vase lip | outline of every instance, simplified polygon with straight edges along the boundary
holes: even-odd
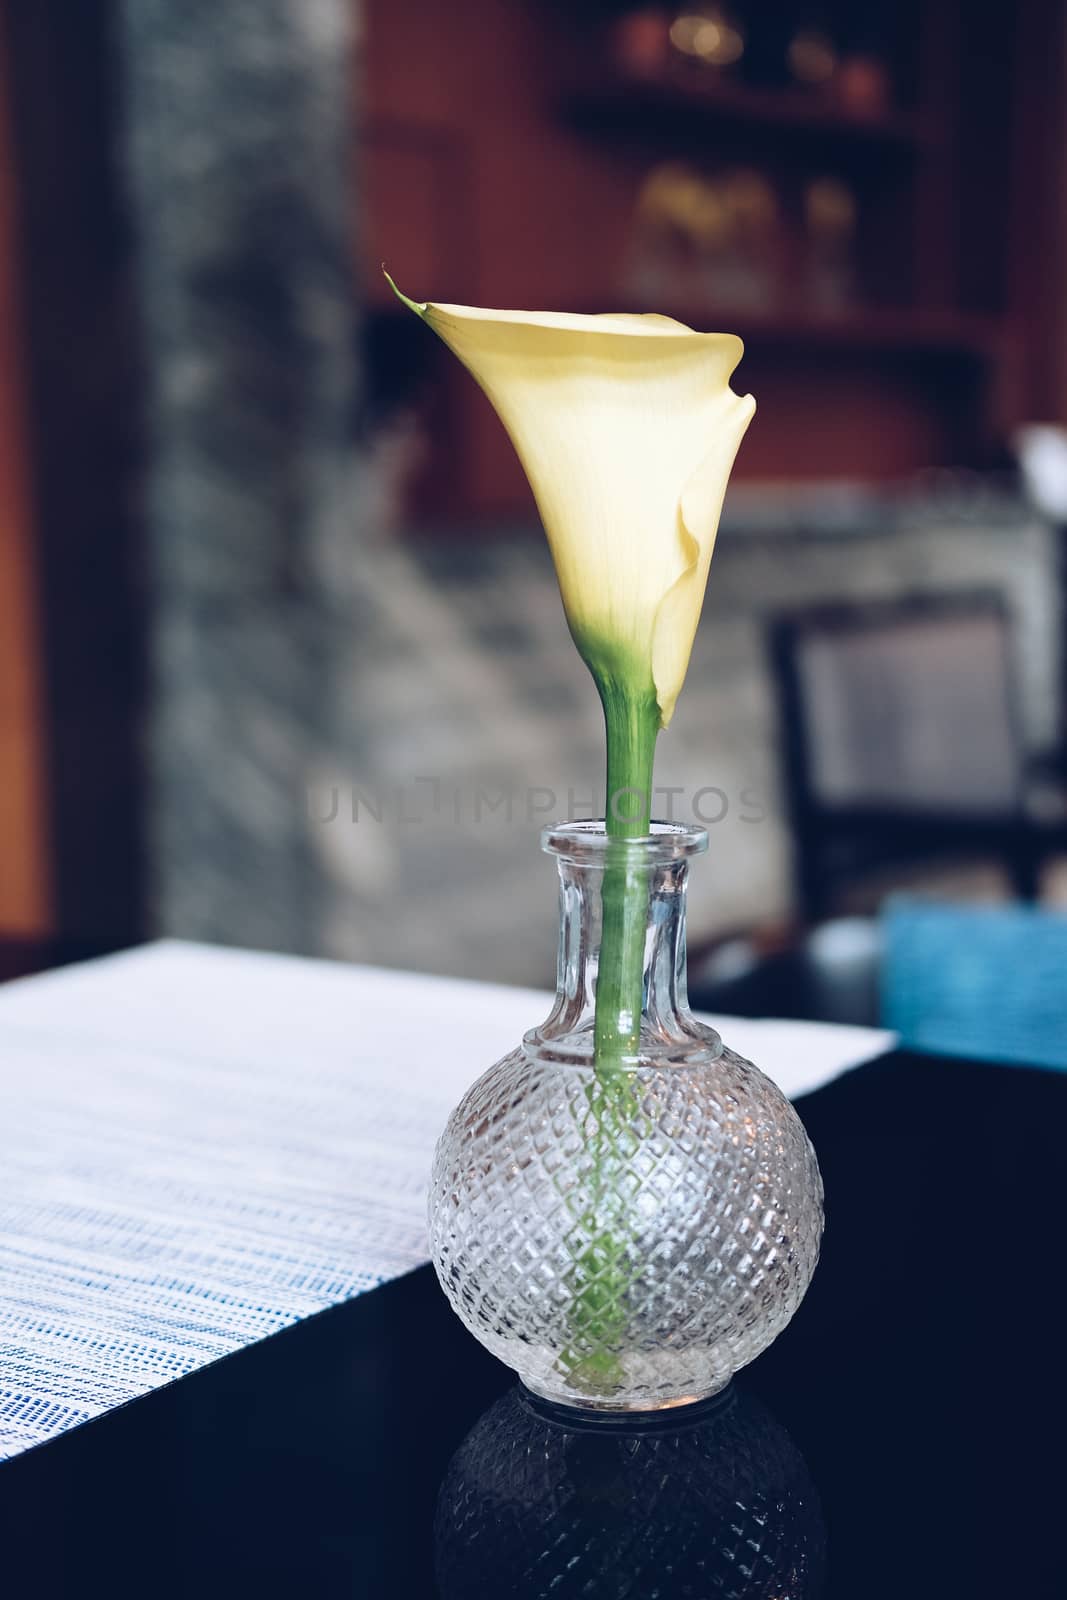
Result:
[[[707,829],[687,824],[652,820],[648,834],[626,838],[617,838],[606,833],[604,818],[577,821],[560,821],[544,828],[541,835],[541,849],[566,861],[592,866],[603,866],[608,850],[625,851],[628,864],[641,867],[655,867],[680,861],[708,850]]]

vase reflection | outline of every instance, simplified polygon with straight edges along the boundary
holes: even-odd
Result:
[[[439,1493],[435,1533],[437,1575],[442,1600],[509,1597],[598,1600],[706,1600],[813,1600],[821,1591],[825,1539],[817,1495],[803,1458],[789,1436],[756,1399],[732,1389],[687,1418],[633,1420],[633,1416],[586,1422],[547,1410],[516,1387],[482,1416],[453,1457]]]

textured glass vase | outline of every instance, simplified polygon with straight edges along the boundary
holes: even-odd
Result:
[[[473,1085],[452,1114],[435,1152],[430,1195],[430,1252],[444,1292],[469,1330],[544,1400],[600,1410],[648,1410],[689,1403],[716,1393],[781,1332],[799,1306],[816,1265],[822,1228],[822,1186],[814,1153],[797,1114],[777,1087],[689,1013],[686,993],[685,900],[688,860],[708,844],[703,831],[661,823],[639,841],[609,840],[597,822],[548,828],[542,842],[559,864],[561,922],[556,1003],[547,1019]],[[594,1025],[606,864],[615,884],[622,870],[644,921],[644,979],[639,1049],[622,1060],[596,1061]]]

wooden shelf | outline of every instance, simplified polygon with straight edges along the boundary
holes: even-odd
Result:
[[[763,313],[740,308],[698,307],[658,302],[655,310],[685,323],[699,332],[736,332],[752,349],[772,346],[812,349],[817,346],[862,353],[942,354],[991,359],[1001,356],[1012,332],[1002,320],[975,314],[903,308],[857,308],[836,313],[811,313],[800,308]],[[589,304],[565,308],[581,312],[633,312],[636,308],[612,294],[596,307]]]
[[[855,352],[958,355],[990,360],[1002,355],[1012,333],[1005,321],[976,314],[908,309],[864,308],[833,314],[813,314],[802,311],[763,313],[737,308],[699,308],[662,302],[655,309],[685,323],[697,331],[737,333],[752,349],[768,346],[809,349],[819,346]],[[529,308],[564,310],[580,314],[633,313],[636,307],[611,294],[597,304]],[[406,319],[408,314],[392,295],[386,300],[376,298],[367,308],[367,314],[376,318]]]
[[[381,175],[379,201],[366,257],[381,361],[388,374],[410,372],[403,393],[425,393],[426,437],[450,436],[425,504],[446,484],[457,516],[496,518],[519,504],[526,490],[486,401],[433,347],[405,348],[375,277],[379,257],[395,262],[409,291],[541,310],[666,312],[701,330],[737,330],[748,350],[737,384],[756,392],[761,415],[741,453],[740,476],[791,481],[850,474],[882,483],[932,467],[995,463],[1023,416],[1055,411],[1050,350],[1057,350],[1053,260],[1059,260],[1047,197],[1062,188],[1047,135],[1060,70],[1042,9],[1024,6],[1017,48],[963,15],[956,0],[899,0],[870,39],[887,68],[869,83],[893,85],[883,109],[857,110],[847,91],[864,76],[846,73],[821,88],[761,85],[752,64],[782,58],[767,8],[747,7],[749,47],[739,67],[720,75],[652,51],[643,70],[631,39],[613,30],[618,8],[479,0],[479,24],[459,57],[451,48],[449,8],[417,0],[418,29],[410,10],[368,0],[370,47],[388,37],[389,51],[372,57],[364,115],[393,126],[409,117],[451,139],[457,170]],[[854,223],[838,282],[851,285],[856,304],[838,312],[818,309],[818,287],[836,281],[811,239],[811,184],[821,178],[839,182],[852,202]],[[762,238],[755,225],[716,261],[716,241],[700,231],[745,196],[730,180],[755,172],[774,195]],[[706,216],[693,200],[691,239],[686,202],[658,235],[647,179],[675,162],[708,186]],[[737,277],[740,259],[759,258],[764,299]],[[748,286],[756,308],[725,304],[732,288],[741,301]],[[1026,248],[1035,227],[1043,249]]]
[[[841,138],[873,146],[915,148],[928,142],[928,127],[917,117],[898,111],[865,114],[853,111],[814,91],[757,89],[725,78],[703,77],[685,72],[652,78],[627,77],[609,70],[577,85],[564,98],[564,109],[574,123],[584,127],[652,126],[660,130],[683,123],[691,127],[727,120],[770,132],[786,130]]]
[[[835,314],[772,314],[696,312],[688,319],[692,326],[709,330],[721,325],[737,331],[748,344],[808,347],[821,346],[858,351],[958,355],[990,359],[1000,354],[1007,335],[1006,327],[995,319],[958,313],[900,309],[859,309]]]

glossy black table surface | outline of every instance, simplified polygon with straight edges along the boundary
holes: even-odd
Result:
[[[1062,1300],[1067,1076],[894,1054],[797,1102],[821,1157],[829,1221],[820,1269],[794,1324],[715,1406],[646,1431],[574,1430],[525,1406],[510,1373],[481,1351],[446,1307],[428,1268],[321,1315],[0,1466],[0,1571],[11,1596],[297,1597],[594,1597],[599,1600],[719,1596],[1028,1600],[1067,1595],[1067,1388]]]

